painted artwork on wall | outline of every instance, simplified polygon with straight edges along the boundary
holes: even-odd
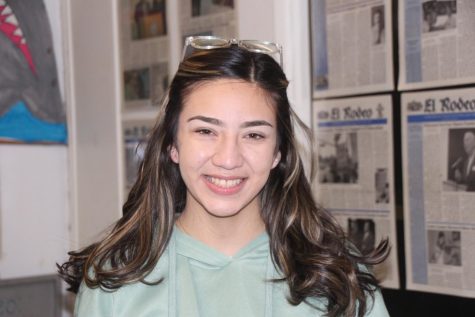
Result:
[[[27,143],[67,143],[67,135],[65,107],[62,101],[61,96],[51,30],[45,6],[42,0],[0,0],[0,142]]]

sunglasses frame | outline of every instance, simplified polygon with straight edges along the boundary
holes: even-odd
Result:
[[[223,48],[227,48],[232,45],[236,45],[251,52],[266,54],[272,56],[275,54],[279,54],[279,64],[283,69],[283,50],[281,45],[270,41],[252,40],[238,40],[234,38],[230,39],[214,36],[190,36],[185,39],[184,47],[182,53],[181,61],[185,60],[187,49],[190,46],[199,50],[207,50]]]

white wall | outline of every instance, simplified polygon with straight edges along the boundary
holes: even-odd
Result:
[[[122,74],[120,73],[118,23],[117,11],[118,0],[63,0],[65,20],[63,24],[65,31],[67,59],[66,80],[67,84],[66,95],[70,116],[69,121],[71,164],[72,213],[74,217],[73,239],[78,243],[72,245],[72,248],[82,247],[96,240],[103,230],[121,216],[121,206],[123,201],[122,168],[123,154],[121,150],[122,134],[120,123],[120,111]]]
[[[56,272],[55,263],[65,259],[67,247],[69,244],[67,158],[67,147],[58,145],[45,146],[35,145],[5,145],[0,145],[0,203],[1,231],[0,275],[1,279],[50,274]]]

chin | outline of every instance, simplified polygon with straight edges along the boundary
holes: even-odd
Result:
[[[229,218],[233,217],[237,215],[241,212],[243,208],[238,208],[228,209],[222,210],[224,209],[209,208],[205,208],[206,212],[212,216],[219,218]]]
[[[205,202],[201,204],[205,211],[210,215],[220,218],[229,218],[234,217],[239,215],[246,216],[252,216],[252,214],[256,212],[259,213],[258,205],[255,197],[249,201],[240,201],[242,202],[234,201],[210,201],[209,203]]]

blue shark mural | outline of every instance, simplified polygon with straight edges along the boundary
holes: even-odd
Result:
[[[0,0],[0,141],[33,143],[40,142],[66,143],[67,139],[66,119],[65,108],[61,98],[51,32],[45,6],[42,0]]]

